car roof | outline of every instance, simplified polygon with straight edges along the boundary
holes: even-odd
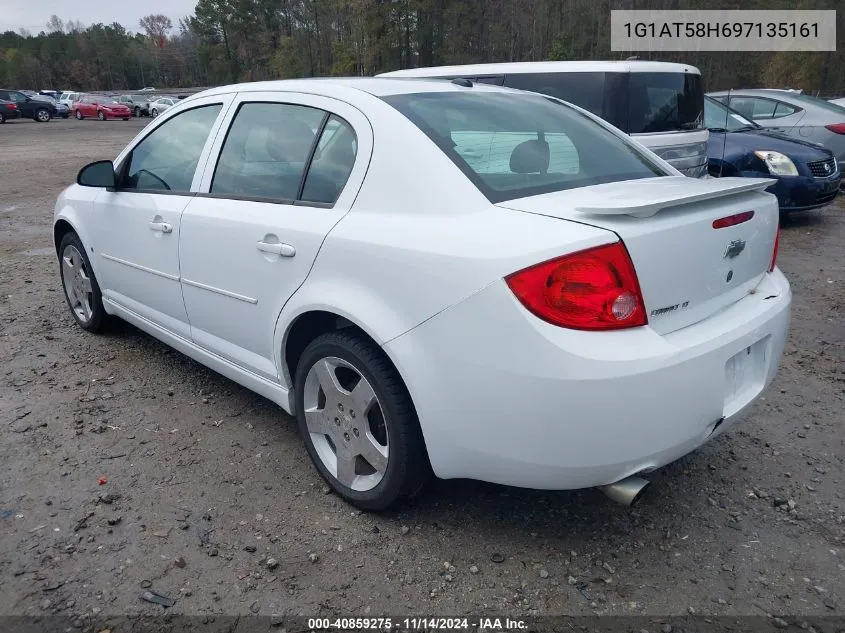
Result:
[[[803,95],[797,92],[779,89],[734,89],[730,90],[714,91],[705,93],[710,96],[755,96],[775,98],[785,101],[795,98],[797,102],[808,103],[801,98]]]
[[[199,98],[221,94],[251,92],[298,92],[330,97],[359,97],[365,94],[380,97],[401,94],[413,94],[429,92],[463,92],[469,90],[477,91],[517,93],[521,91],[476,82],[469,88],[457,85],[450,80],[423,78],[351,77],[353,78],[316,78],[281,80],[235,84],[213,88],[187,97],[180,101],[187,102]]]
[[[697,67],[678,63],[633,60],[621,61],[559,61],[498,63],[440,66],[399,70],[380,74],[379,77],[429,77],[433,74],[452,75],[477,75],[543,73],[588,72],[674,72],[701,74]]]

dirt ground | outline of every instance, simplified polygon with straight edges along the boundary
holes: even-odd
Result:
[[[89,335],[74,324],[63,297],[51,235],[53,202],[85,162],[115,156],[146,121],[66,121],[37,124],[28,120],[0,126],[0,574],[0,615],[63,614],[82,620],[98,614],[159,614],[164,608],[138,599],[147,588],[176,599],[170,612],[184,614],[376,615],[385,614],[534,614],[723,615],[842,616],[845,601],[845,203],[790,218],[783,225],[779,261],[794,291],[792,331],[779,376],[748,418],[734,430],[652,476],[653,485],[635,510],[616,506],[597,491],[537,492],[464,481],[436,481],[413,508],[377,515],[357,511],[327,491],[301,445],[293,420],[266,400],[217,375],[125,323],[106,336]]]

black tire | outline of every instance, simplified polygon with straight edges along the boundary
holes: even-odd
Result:
[[[97,118],[101,121],[105,121],[106,119],[105,115],[104,115],[103,111],[98,111],[97,116]]]
[[[101,333],[106,329],[109,319],[102,303],[102,295],[84,246],[76,233],[70,230],[61,240],[58,251],[60,273],[66,302],[74,319],[81,328],[93,333]],[[65,268],[62,257],[68,246],[73,246],[81,255],[84,265],[84,269],[91,283],[91,317],[86,321],[79,316],[71,303],[65,283]]]
[[[415,408],[403,381],[385,354],[367,337],[353,330],[338,330],[318,337],[306,347],[296,368],[295,389],[298,428],[307,450],[319,473],[332,489],[354,506],[369,511],[379,511],[411,499],[421,491],[431,476],[430,465]],[[387,430],[388,462],[383,478],[374,488],[366,491],[356,491],[343,485],[328,470],[317,453],[307,427],[303,404],[306,378],[311,367],[323,358],[338,357],[351,364],[368,380],[379,401]]]
[[[78,120],[83,120],[84,116],[81,112],[80,110],[76,110],[75,113],[75,118]]]
[[[140,107],[136,106],[133,111],[134,117],[139,118],[140,118],[141,114],[141,112]]]
[[[34,120],[38,122],[43,123],[49,122],[52,117],[48,109],[42,108],[38,108],[40,109],[36,110],[33,116]]]
[[[157,109],[153,108],[151,111],[151,118],[155,118],[158,116],[158,112]]]
[[[1,124],[5,123],[6,119],[6,117],[4,113],[0,112],[0,124]]]

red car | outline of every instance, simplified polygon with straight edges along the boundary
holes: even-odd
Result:
[[[108,97],[96,95],[84,95],[73,103],[71,110],[76,119],[81,120],[87,117],[96,117],[101,120],[120,118],[127,121],[132,115],[131,110],[125,105],[118,103],[115,99]]]

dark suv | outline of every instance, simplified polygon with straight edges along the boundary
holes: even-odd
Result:
[[[19,91],[15,90],[0,89],[0,100],[4,100],[12,102],[16,104],[21,117],[33,119],[38,122],[46,123],[56,116],[57,112],[56,106],[49,101],[40,99],[37,97],[31,97]]]

